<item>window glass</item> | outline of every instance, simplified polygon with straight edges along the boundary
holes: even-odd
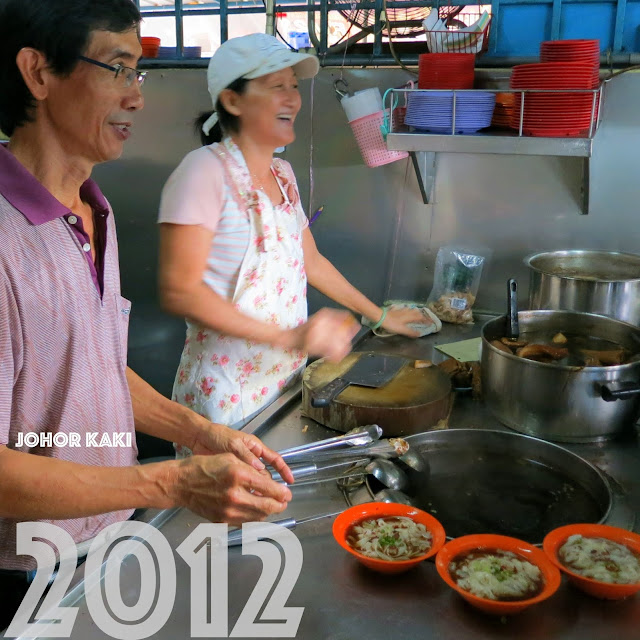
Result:
[[[149,9],[154,7],[169,8],[174,8],[175,4],[174,0],[139,0],[139,5],[142,10]]]
[[[254,13],[248,13],[244,14],[233,14],[228,16],[228,37],[231,38],[260,32],[264,33],[266,26],[266,17],[264,13],[260,14]]]
[[[168,47],[176,48],[176,32],[175,17],[152,17],[146,16],[141,23],[141,36],[153,36],[161,38],[161,48]]]
[[[183,20],[183,31],[184,49],[185,57],[197,57],[199,47],[200,57],[210,57],[220,44],[220,17],[215,15],[184,16]]]

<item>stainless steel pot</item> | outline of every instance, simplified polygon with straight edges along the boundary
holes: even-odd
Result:
[[[640,326],[640,255],[616,252],[580,250],[569,250],[539,253],[525,258],[525,264],[530,268],[529,309],[562,309],[607,315]]]
[[[640,414],[640,360],[617,366],[581,367],[532,361],[497,349],[489,342],[505,336],[506,320],[505,316],[486,322],[482,330],[482,346],[481,369],[483,396],[488,407],[503,424],[517,431],[547,440],[562,442],[589,442],[612,438],[631,428]],[[600,315],[563,311],[540,310],[519,312],[518,317],[521,336],[526,337],[527,332],[559,332],[614,341],[633,353],[640,353],[640,328]]]

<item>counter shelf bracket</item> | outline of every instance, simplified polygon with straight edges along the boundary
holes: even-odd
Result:
[[[425,204],[435,204],[435,198],[436,160],[436,153],[431,151],[411,151],[410,155],[415,172],[418,179],[418,183],[423,202]]]
[[[582,167],[581,205],[581,214],[586,216],[589,212],[590,204],[590,197],[591,167],[590,156],[588,156],[583,158]]]
[[[424,204],[435,204],[436,161],[437,155],[435,151],[431,151],[409,150],[413,166],[418,182],[419,190]],[[589,146],[588,155],[582,157],[582,173],[580,192],[580,211],[581,215],[588,215],[590,206],[591,166],[591,155],[592,149],[590,144]]]

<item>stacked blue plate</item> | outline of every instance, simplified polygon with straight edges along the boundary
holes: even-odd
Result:
[[[416,129],[437,133],[452,133],[453,117],[453,91],[428,91],[423,90],[410,93],[408,100],[407,109],[404,123]],[[455,133],[472,133],[486,127],[490,126],[495,105],[495,93],[479,91],[456,92],[455,121]]]

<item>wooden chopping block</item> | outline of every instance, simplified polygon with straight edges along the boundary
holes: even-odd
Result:
[[[446,420],[449,416],[453,400],[451,381],[448,375],[438,367],[415,368],[412,360],[407,359],[405,364],[391,381],[382,387],[370,388],[351,385],[335,398],[328,407],[318,408],[311,407],[311,393],[347,371],[362,354],[353,352],[339,363],[332,363],[321,359],[309,365],[304,372],[302,384],[302,414],[330,428],[344,432],[361,425],[378,424],[383,430],[383,436],[404,436],[446,426]]]

